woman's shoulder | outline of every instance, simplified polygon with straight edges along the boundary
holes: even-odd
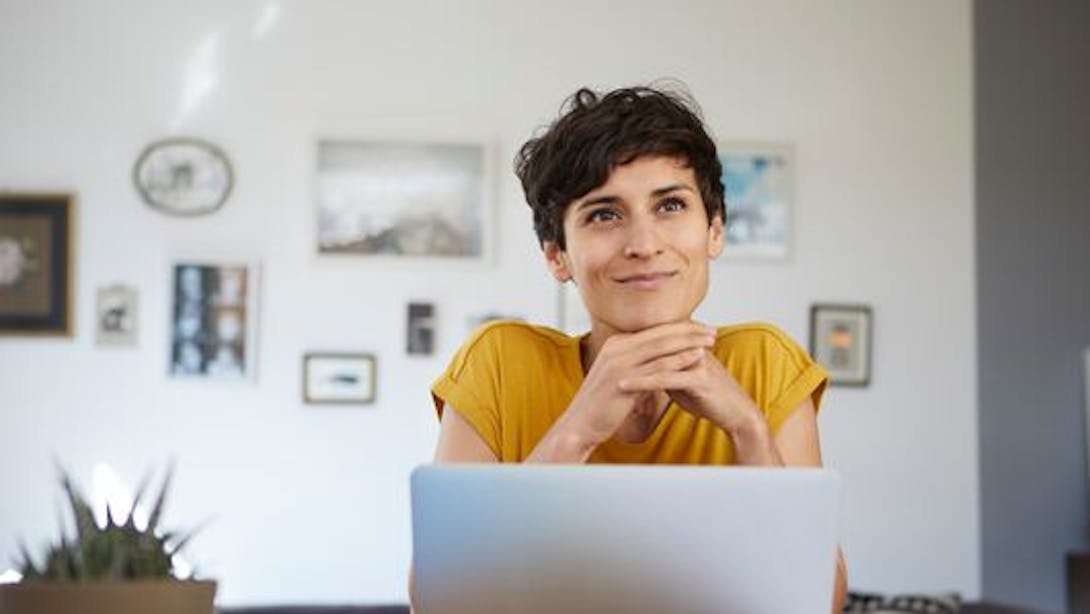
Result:
[[[787,356],[798,361],[807,362],[809,358],[808,354],[797,341],[777,326],[766,322],[748,322],[718,327],[715,346],[718,353],[759,353],[767,355],[773,353]]]
[[[484,349],[495,350],[530,350],[536,348],[549,349],[566,347],[578,342],[578,338],[572,337],[560,331],[547,326],[529,323],[521,320],[504,319],[491,321],[481,325],[472,333],[463,345],[463,351],[472,351]]]

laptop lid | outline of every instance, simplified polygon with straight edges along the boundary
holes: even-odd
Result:
[[[466,464],[419,466],[411,478],[415,591],[420,614],[588,612],[793,614],[827,613],[832,606],[840,480],[831,470],[686,466]]]

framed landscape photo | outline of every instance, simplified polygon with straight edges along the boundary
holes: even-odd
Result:
[[[794,160],[793,149],[789,144],[767,143],[723,142],[718,145],[718,155],[723,171],[722,176],[725,192],[726,210],[724,252],[724,258],[779,261],[786,260],[789,252],[794,202]]]
[[[258,265],[249,261],[187,259],[175,262],[171,269],[172,298],[170,316],[171,328],[169,356],[169,374],[174,377],[203,379],[236,380],[251,379],[255,376],[257,299],[258,295]]]
[[[406,142],[368,140],[325,139],[317,143],[316,203],[317,207],[316,247],[319,254],[348,254],[352,255],[482,260],[489,256],[492,222],[491,185],[487,147],[482,143]]]
[[[71,336],[73,329],[73,197],[69,194],[0,194],[0,335],[38,335]]]
[[[376,360],[373,355],[361,353],[307,353],[303,359],[303,401],[308,404],[369,404],[375,402],[376,392]]]
[[[872,315],[870,307],[861,305],[816,304],[811,307],[810,320],[810,352],[814,359],[828,371],[830,385],[866,387],[870,384],[872,337]]]

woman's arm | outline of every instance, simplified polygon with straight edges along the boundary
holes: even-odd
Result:
[[[495,463],[500,461],[467,420],[455,409],[449,405],[444,408],[440,425],[440,432],[434,459],[434,463],[455,462],[488,462]]]

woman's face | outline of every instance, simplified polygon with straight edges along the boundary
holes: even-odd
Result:
[[[692,169],[673,157],[643,157],[615,169],[604,184],[570,203],[563,219],[566,250],[548,241],[543,248],[550,268],[557,280],[576,282],[595,328],[607,332],[634,332],[659,324],[688,320],[707,292],[709,260],[722,252],[723,222],[717,215],[710,224]]]

